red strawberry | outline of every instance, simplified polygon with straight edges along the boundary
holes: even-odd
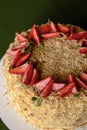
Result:
[[[50,26],[47,24],[42,24],[38,29],[41,35],[42,34],[49,33],[51,30]]]
[[[21,42],[23,43],[20,43],[12,48],[12,50],[22,49],[23,48],[27,48],[28,46],[29,45],[25,42]]]
[[[70,34],[75,33],[77,28],[76,26],[72,25],[71,26],[69,30]]]
[[[35,86],[38,90],[42,91],[52,79],[52,76],[50,76],[36,83]]]
[[[82,54],[87,54],[87,47],[84,47],[80,48],[79,52]]]
[[[70,75],[69,73],[68,77],[67,81],[68,79],[68,83],[70,83],[74,81],[74,79],[71,73]]]
[[[79,86],[87,90],[87,85],[78,78],[75,78]]]
[[[84,39],[82,45],[85,47],[87,47],[87,39]]]
[[[17,53],[18,53],[20,49],[16,50],[10,50],[6,52],[9,54],[9,55],[15,57],[13,56],[17,55]]]
[[[25,84],[29,84],[31,81],[33,75],[33,71],[34,67],[33,64],[29,64],[27,68],[23,74],[21,76],[21,81]]]
[[[58,30],[55,24],[51,21],[50,23],[50,27],[53,33],[54,32],[58,32]]]
[[[33,39],[33,27],[29,33],[28,39],[29,41]]]
[[[11,66],[15,66],[17,62],[22,54],[22,51],[19,49],[12,60],[11,65]]]
[[[58,32],[54,33],[49,33],[40,35],[45,39],[48,39],[53,38],[60,37],[60,33]]]
[[[34,84],[38,82],[40,77],[39,73],[37,69],[34,69],[33,74],[30,85],[32,86]]]
[[[32,39],[34,40],[37,45],[41,42],[41,38],[39,32],[38,33],[38,28],[34,25],[32,29]]]
[[[24,63],[29,59],[30,55],[29,53],[25,54],[22,54],[24,55],[20,56],[19,60],[17,61],[15,66],[19,66]]]
[[[81,79],[85,82],[87,82],[87,74],[86,73],[82,73],[80,76]]]
[[[10,68],[9,71],[10,73],[19,74],[20,74],[24,73],[28,66],[28,63],[26,63],[22,65],[14,68]]]
[[[73,40],[71,39],[80,40],[86,35],[87,35],[87,32],[85,31],[81,31],[83,32],[72,33],[68,38],[68,40]]]
[[[57,25],[59,30],[64,33],[67,33],[69,30],[69,28],[59,23]]]
[[[45,87],[42,91],[40,95],[41,97],[45,97],[49,96],[52,91],[52,87],[53,87],[54,80],[51,80]]]
[[[53,89],[52,90],[56,92],[60,89],[64,87],[66,85],[63,83],[54,83],[53,85]]]
[[[20,34],[16,33],[16,36],[19,43],[24,42],[26,42],[28,40]]]
[[[71,93],[72,90],[75,85],[75,84],[76,83],[72,82],[70,83],[61,89],[57,92],[58,96],[63,97],[64,97]]]

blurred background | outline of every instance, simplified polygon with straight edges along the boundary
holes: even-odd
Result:
[[[15,34],[15,32],[19,32],[19,33],[24,30],[27,30],[29,27],[30,29],[35,22],[37,24],[46,23],[48,19],[49,18],[55,22],[65,23],[69,23],[81,26],[82,28],[87,29],[87,0],[6,0],[0,0],[0,46],[0,58],[3,56],[10,43],[13,41]],[[2,122],[0,122],[0,130],[2,130],[6,129],[2,124]]]

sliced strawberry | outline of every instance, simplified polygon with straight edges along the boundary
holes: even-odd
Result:
[[[51,30],[50,25],[46,24],[42,24],[38,29],[40,33],[41,34],[45,34],[50,32]]]
[[[84,39],[82,45],[85,47],[87,47],[87,39]]]
[[[60,89],[64,87],[66,85],[63,83],[54,83],[53,86],[52,90],[56,92]]]
[[[41,35],[44,39],[48,39],[53,38],[60,37],[60,33],[58,32],[54,33],[43,34]]]
[[[36,69],[34,69],[32,78],[30,84],[31,86],[39,81],[40,76],[38,70]]]
[[[64,97],[71,93],[72,90],[75,85],[74,82],[72,82],[70,83],[61,89],[57,92],[58,96],[63,97]]]
[[[19,43],[23,42],[27,42],[27,39],[20,34],[16,33],[16,36]]]
[[[69,73],[67,81],[69,82],[67,83],[70,83],[74,81],[74,79],[71,73],[70,75]]]
[[[23,74],[21,76],[21,81],[25,84],[29,84],[31,81],[33,75],[33,71],[34,67],[33,64],[29,64],[27,68]]]
[[[18,53],[20,49],[16,50],[10,50],[6,52],[9,54],[9,55],[15,57],[13,56],[17,55],[17,53]]]
[[[10,68],[9,71],[10,73],[19,74],[20,74],[24,73],[28,66],[28,63],[26,63],[22,65],[14,68]]]
[[[25,54],[24,54],[21,56],[20,57],[18,61],[17,61],[15,66],[21,66],[19,65],[23,64],[29,59],[30,55],[31,54],[27,53]]]
[[[41,39],[37,26],[34,25],[32,29],[31,36],[32,34],[32,39],[34,40],[37,45],[41,42]]]
[[[78,91],[76,86],[74,86],[71,92],[73,94],[77,93]]]
[[[68,40],[73,40],[71,39],[77,40],[81,40],[86,34],[87,36],[87,32],[85,31],[81,31],[83,32],[72,33],[68,38]]]
[[[77,28],[76,26],[72,25],[71,26],[69,30],[70,34],[75,33]]]
[[[75,78],[77,83],[78,83],[79,86],[87,90],[87,85],[78,78]]]
[[[42,91],[40,95],[41,97],[45,97],[49,96],[52,91],[54,80],[51,80],[45,87]]]
[[[23,48],[27,48],[28,46],[27,42],[23,42],[21,43],[20,43],[12,48],[12,50],[22,49]]]
[[[33,27],[29,33],[28,39],[29,41],[33,39]]]
[[[55,23],[51,21],[50,23],[50,27],[52,32],[58,32],[58,30],[55,24],[53,24]]]
[[[79,52],[82,54],[87,54],[87,47],[84,47],[80,48]]]
[[[69,30],[69,28],[59,23],[57,25],[59,30],[64,33],[67,33]]]
[[[38,82],[34,85],[39,91],[42,91],[52,79],[52,76],[50,76]]]
[[[21,49],[19,49],[12,60],[11,65],[11,66],[15,66],[17,62],[22,54],[22,53]]]
[[[86,73],[82,73],[80,76],[81,79],[85,82],[87,82],[87,74]]]

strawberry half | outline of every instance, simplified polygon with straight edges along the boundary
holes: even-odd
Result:
[[[86,89],[87,91],[87,85],[78,78],[75,78],[77,83],[78,83],[78,85],[84,89]]]
[[[84,36],[87,35],[87,32],[85,31],[81,31],[83,32],[72,33],[68,38],[68,40],[72,40],[72,39],[76,40],[80,40],[83,39]]]
[[[29,53],[25,54],[21,54],[23,55],[21,56],[20,57],[16,63],[15,66],[19,66],[24,63],[29,59],[30,55]]]
[[[71,92],[72,94],[76,94],[78,91],[76,86],[74,86]]]
[[[52,79],[52,76],[50,76],[38,82],[34,85],[39,91],[42,91]]]
[[[51,21],[50,23],[50,27],[52,32],[58,32],[58,30],[55,24]]]
[[[21,43],[20,43],[12,48],[12,50],[22,49],[23,48],[27,48],[28,46],[27,42],[23,42]]]
[[[23,42],[27,42],[28,40],[20,34],[16,33],[16,36],[19,43]]]
[[[42,24],[38,29],[40,33],[41,34],[45,34],[50,32],[51,30],[50,25],[46,24]]]
[[[64,97],[71,93],[72,90],[75,85],[75,84],[76,83],[72,82],[70,83],[61,89],[57,92],[58,96],[63,97]]]
[[[11,56],[15,57],[16,54],[17,56],[17,52],[18,53],[20,49],[16,50],[10,50],[6,52]]]
[[[54,80],[51,80],[47,85],[46,87],[45,85],[45,87],[42,91],[40,95],[41,97],[45,97],[49,96],[52,91],[52,87],[53,87]]]
[[[74,79],[71,73],[70,75],[69,73],[67,81],[69,82],[67,83],[70,83],[74,81]]]
[[[54,32],[56,33],[49,33],[40,35],[43,37],[41,38],[48,39],[53,38],[60,37],[60,33],[58,32]]]
[[[87,47],[84,47],[80,48],[79,52],[82,54],[87,54]]]
[[[21,81],[25,84],[29,84],[31,81],[33,75],[33,71],[34,67],[33,64],[29,64],[27,68],[23,74],[21,76]]]
[[[82,73],[80,76],[81,79],[85,82],[87,82],[87,74],[86,73]]]
[[[37,45],[41,42],[41,38],[39,32],[38,33],[38,28],[34,25],[32,29],[32,39],[34,40]]]
[[[17,74],[21,74],[25,72],[28,66],[28,63],[26,63],[22,65],[14,68],[10,68],[9,71],[10,73]]]
[[[36,69],[34,69],[32,78],[30,84],[31,86],[39,81],[40,76],[38,70]]]
[[[15,66],[17,62],[22,54],[22,53],[21,49],[19,49],[12,60],[11,65],[11,66]]]
[[[65,86],[65,84],[63,83],[53,83],[53,86],[52,90],[56,92]]]
[[[64,33],[65,33],[69,32],[69,28],[59,23],[57,25],[59,30]]]
[[[87,39],[85,39],[82,41],[82,45],[85,47],[87,47]]]

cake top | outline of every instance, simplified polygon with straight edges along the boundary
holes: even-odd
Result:
[[[80,27],[68,24],[66,25],[58,23],[56,25],[54,22],[50,21],[48,23],[40,25],[35,25],[30,29],[20,34],[16,33],[16,37],[13,43],[8,51],[8,55],[11,57],[11,61],[9,65],[9,72],[13,74],[17,74],[21,75],[21,82],[27,86],[27,87],[32,88],[37,92],[38,90],[37,96],[44,98],[44,97],[48,97],[51,93],[52,92],[54,92],[57,96],[62,97],[68,96],[70,94],[77,94],[82,90],[87,90],[87,73],[86,75],[87,67],[87,32],[80,28]]]

